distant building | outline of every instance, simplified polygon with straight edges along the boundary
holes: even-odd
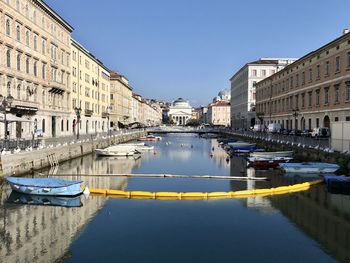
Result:
[[[226,101],[218,101],[210,104],[209,103],[208,110],[208,120],[209,124],[216,126],[230,126],[230,102]]]
[[[230,80],[231,84],[231,127],[234,129],[246,129],[254,125],[256,121],[255,107],[256,101],[256,97],[255,84],[264,79],[274,74],[296,60],[295,58],[260,58],[262,59],[245,64],[240,70],[234,74]]]
[[[231,99],[231,91],[230,89],[227,89],[220,91],[217,96],[213,99],[213,102],[220,101],[230,101]]]
[[[131,117],[132,111],[132,88],[129,84],[129,80],[123,75],[117,72],[112,71],[110,74],[110,83],[111,93],[110,97],[111,105],[111,115],[110,119],[111,123],[111,127],[117,128],[121,128],[131,123],[132,121],[132,115]]]
[[[177,125],[178,125],[182,126],[187,124],[187,122],[191,120],[192,116],[192,108],[189,103],[189,102],[181,98],[176,99],[169,108],[169,118]]]
[[[308,54],[282,70],[257,84],[256,88],[257,94],[257,112],[259,112],[261,121],[266,124],[271,123],[280,123],[285,129],[312,129],[318,127],[330,127],[332,122],[350,121],[350,110],[349,106],[350,100],[350,34],[346,30],[343,35],[327,44]]]

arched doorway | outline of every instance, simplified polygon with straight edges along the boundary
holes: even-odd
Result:
[[[323,127],[330,128],[330,119],[328,115],[324,117],[323,123]]]

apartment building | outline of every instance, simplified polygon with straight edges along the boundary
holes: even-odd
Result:
[[[226,101],[217,101],[208,105],[208,120],[209,124],[216,126],[223,126],[227,127],[230,126],[230,111],[231,107],[230,102]]]
[[[69,119],[71,109],[70,104],[70,81],[71,76],[70,65],[70,41],[73,28],[59,15],[41,0],[0,0],[0,19],[1,23],[0,30],[0,94],[5,98],[13,98],[13,103],[6,108],[8,125],[7,134],[9,139],[20,138],[31,138],[39,131],[46,137],[54,137],[68,133],[70,128]],[[0,124],[0,130],[4,131],[4,125]],[[0,133],[0,138],[4,137],[5,131]]]
[[[109,128],[109,123],[108,123],[110,107],[110,74],[108,68],[104,66],[102,62],[98,59],[79,43],[76,40],[72,39],[71,44],[71,67],[72,71],[71,86],[71,114],[72,134],[95,134],[101,132],[107,132]]]
[[[122,127],[132,122],[132,88],[129,84],[129,80],[125,76],[120,74],[121,73],[110,71],[111,88],[111,92],[110,96],[111,100],[111,124],[116,130],[118,127]]]
[[[312,129],[316,127],[330,127],[330,122],[346,121],[350,121],[350,35],[346,29],[342,36],[311,52],[282,70],[256,84],[257,100],[257,113],[261,122],[266,124],[271,123],[280,123],[285,129]]]
[[[230,78],[231,86],[231,127],[234,129],[247,129],[255,124],[256,120],[255,108],[256,102],[256,93],[255,84],[260,81],[282,69],[296,60],[293,58],[260,58],[260,59],[246,64]]]

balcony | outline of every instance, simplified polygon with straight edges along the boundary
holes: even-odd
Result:
[[[85,116],[87,117],[91,117],[93,114],[93,110],[85,109]]]
[[[110,114],[107,112],[102,112],[102,118],[108,118]]]

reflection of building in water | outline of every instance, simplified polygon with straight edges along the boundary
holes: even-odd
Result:
[[[76,175],[70,178],[75,179],[82,180],[90,187],[97,188],[120,189],[125,189],[127,185],[127,177],[99,176],[94,176],[92,175],[105,174],[103,175],[111,174],[109,175],[118,174],[131,174],[133,169],[139,167],[141,164],[141,159],[127,158],[119,158],[111,157],[101,158],[97,158],[93,155],[89,155],[82,158],[75,159],[67,163],[64,163],[60,168],[59,174]],[[81,175],[89,175],[87,176],[79,176]]]
[[[252,208],[256,208],[262,211],[272,211],[274,210],[271,205],[270,200],[265,197],[261,197],[258,196],[254,197],[249,197],[246,199],[246,203],[247,207]],[[247,190],[252,190],[257,189],[255,180],[248,180],[247,183]],[[253,168],[248,168],[247,171],[247,177],[256,177],[255,169]]]
[[[1,196],[0,211],[0,256],[1,262],[52,262],[64,256],[71,243],[74,238],[104,204],[106,199],[103,197],[90,197],[86,200],[84,196],[80,197],[84,206],[73,208],[22,205],[14,205],[6,204],[7,197],[11,191],[7,191]]]
[[[338,195],[326,193],[322,185],[318,187],[314,187],[308,191],[295,194],[274,197],[270,198],[273,206],[278,209],[287,217],[307,234],[321,244],[327,252],[333,255],[342,262],[350,262],[350,196]]]
[[[216,139],[212,139],[211,142],[211,152],[216,163],[220,168],[223,167],[230,167],[230,165],[229,161],[226,160],[228,156],[227,152],[221,147]]]

